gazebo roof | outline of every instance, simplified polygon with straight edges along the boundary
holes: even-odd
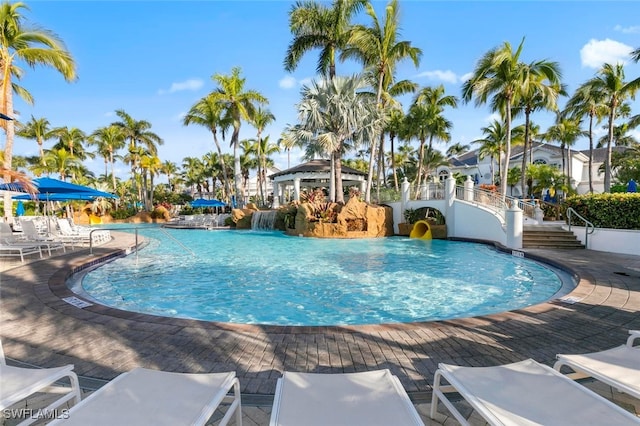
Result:
[[[315,173],[322,174],[327,174],[331,171],[330,164],[330,160],[316,159],[293,167],[271,175],[271,179],[281,176],[300,174],[311,174]],[[343,174],[366,176],[367,173],[342,165],[341,169]]]

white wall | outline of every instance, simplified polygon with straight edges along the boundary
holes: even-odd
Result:
[[[454,226],[448,226],[449,237],[467,238],[496,241],[506,246],[506,232],[504,228],[502,219],[494,212],[485,208],[471,204],[461,200],[455,200],[453,207],[455,211],[455,222]]]
[[[624,254],[640,255],[640,231],[636,230],[624,230],[597,228],[593,234],[588,235],[586,249]],[[585,244],[585,227],[572,226],[571,230],[582,243]],[[568,229],[568,226],[563,226],[564,229]]]

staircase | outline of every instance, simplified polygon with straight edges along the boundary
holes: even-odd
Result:
[[[539,226],[532,225],[523,227],[523,248],[542,248],[565,249],[584,249],[584,246],[572,232],[563,229],[559,226]]]

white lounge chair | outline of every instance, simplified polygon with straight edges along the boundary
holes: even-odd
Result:
[[[73,371],[73,365],[68,365],[56,368],[26,368],[7,366],[0,341],[0,409],[6,415],[11,416],[11,411],[6,409],[35,393],[44,392],[63,391],[63,396],[57,399],[40,412],[47,416],[57,408],[70,401],[78,404],[81,398],[78,378]],[[39,420],[35,409],[32,413],[16,410],[15,415],[26,418],[19,425],[24,426]],[[70,387],[53,386],[56,382],[68,379],[70,383]]]
[[[66,246],[61,242],[56,240],[52,237],[48,237],[40,234],[34,221],[22,221],[22,235],[20,240],[16,242],[26,242],[33,245],[37,245],[47,250],[50,257],[53,250],[62,250],[66,253]]]
[[[6,241],[0,241],[0,257],[19,257],[24,264],[24,256],[32,254],[39,254],[41,259],[43,257],[41,249],[42,248],[37,245],[26,243],[22,243],[10,242]]]
[[[286,426],[293,425],[318,426],[395,425],[424,425],[399,380],[387,369],[375,371],[339,374],[324,374],[284,372],[282,378],[278,379],[270,422],[270,426]]]
[[[569,376],[575,379],[585,377],[592,377],[620,391],[640,399],[640,347],[633,347],[634,339],[640,339],[640,330],[632,330],[626,344],[610,349],[594,353],[580,354],[560,354],[556,356],[558,360],[553,367],[560,372],[563,366],[571,368],[575,373]]]
[[[480,415],[491,425],[543,425],[547,426],[558,425],[640,425],[640,419],[611,402],[591,391],[551,368],[530,359],[516,363],[491,367],[464,367],[440,363],[435,375],[430,417],[435,418],[439,399],[462,425],[469,425],[467,421],[446,396],[441,386],[441,378],[445,379],[471,406]]]
[[[232,402],[219,424],[226,425],[235,413],[237,426],[242,424],[242,419],[239,383],[234,372],[222,373],[200,374],[173,373],[139,368],[135,368],[129,372],[122,374],[92,394],[69,411],[67,418],[53,421],[50,425],[110,426],[115,425],[204,425],[223,401]]]

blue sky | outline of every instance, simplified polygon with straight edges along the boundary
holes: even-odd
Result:
[[[294,2],[281,1],[27,1],[29,21],[57,33],[64,41],[77,62],[78,81],[68,83],[56,72],[44,68],[28,69],[21,83],[36,98],[34,107],[15,101],[21,119],[46,117],[53,126],[78,127],[88,134],[117,120],[115,109],[123,109],[134,118],[151,122],[152,130],[166,141],[159,149],[159,158],[180,164],[185,156],[200,156],[215,149],[210,133],[203,128],[182,125],[182,116],[197,101],[216,87],[210,76],[218,73],[229,74],[233,66],[241,67],[247,88],[257,90],[267,97],[276,121],[265,131],[276,142],[283,128],[297,121],[295,105],[299,100],[301,85],[315,77],[317,51],[308,53],[293,73],[287,73],[281,65],[291,37],[288,25],[288,13]],[[461,84],[483,54],[507,41],[516,47],[524,37],[523,62],[544,59],[559,62],[570,93],[580,84],[592,77],[603,62],[627,61],[629,51],[640,46],[640,2],[588,1],[470,1],[400,1],[402,37],[424,51],[420,65],[417,69],[409,61],[398,67],[398,78],[415,80],[420,86],[444,84],[447,94],[461,96]],[[452,142],[469,143],[481,136],[481,129],[493,118],[490,109],[470,103],[445,113],[453,123]],[[36,142],[17,138],[14,153],[20,155],[38,155]],[[532,119],[544,130],[554,121],[552,114],[535,114]],[[361,68],[355,63],[337,64],[337,74],[352,74]],[[627,80],[640,77],[640,64],[630,63],[625,67]],[[98,158],[87,164],[97,175],[103,172],[103,160]],[[287,155],[283,153],[273,157],[277,167],[287,168]],[[241,138],[255,137],[255,129],[243,123]],[[374,3],[379,18],[383,19],[385,2]],[[291,156],[292,166],[300,161],[300,152]],[[633,113],[640,114],[640,102],[634,102]],[[118,176],[126,177],[127,168],[122,164]],[[575,146],[579,149],[588,148],[584,139]],[[362,14],[357,20],[368,24],[368,18]]]

